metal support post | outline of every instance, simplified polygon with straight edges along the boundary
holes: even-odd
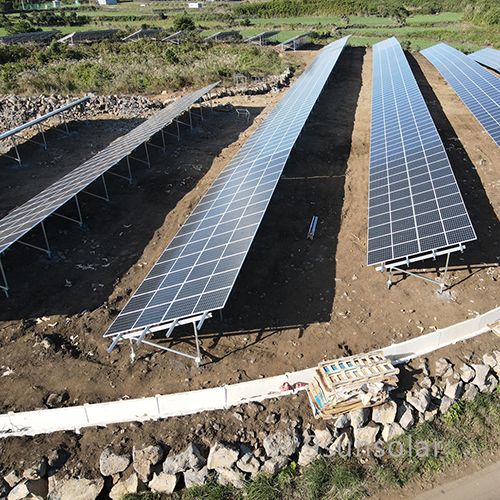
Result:
[[[131,337],[129,340],[130,341],[131,355],[130,353],[131,362],[133,363],[135,360],[136,355],[134,349],[133,345],[133,341]]]
[[[189,120],[189,124],[191,131],[193,127],[192,117],[191,108],[191,105],[188,109]]]
[[[67,220],[77,223],[81,228],[83,225],[83,220],[80,207],[77,196],[76,194],[74,197],[76,205],[79,218],[78,220],[77,220],[73,218],[56,212],[54,212],[54,215],[56,215]]]
[[[66,118],[64,110],[63,112],[61,112],[63,122],[64,122],[65,127],[67,135],[69,135],[70,134]]]
[[[42,136],[44,149],[48,149],[46,140],[43,128],[41,123],[39,123],[38,122],[37,127],[39,131]]]
[[[198,331],[196,323],[193,323],[193,324],[195,339],[197,354],[197,358],[196,356],[195,361],[198,368],[199,366],[201,361],[200,352],[198,335]]]
[[[44,221],[42,221],[41,224],[42,230],[44,237],[47,249],[47,253],[49,258],[51,258],[51,252],[47,235]]]
[[[108,203],[110,201],[107,186],[105,180],[104,174],[102,175],[101,176],[105,193],[105,199]]]
[[[148,327],[146,327],[138,338],[136,342],[137,347],[138,346],[143,342],[144,338],[149,331],[150,329],[149,325]],[[131,341],[133,340],[131,339],[130,339]]]
[[[161,133],[163,148],[163,153],[167,152],[166,151],[166,146],[165,139],[164,130],[162,127],[161,132]]]
[[[179,120],[176,119],[177,135],[177,140],[180,141],[180,133]]]
[[[0,285],[0,287],[3,291],[4,290],[6,297],[9,297],[9,293],[8,292],[9,288],[6,276],[1,259],[0,260],[0,273],[2,277],[4,285]]]
[[[148,148],[147,143],[147,141],[144,142],[144,143],[146,155],[148,168],[149,170],[151,167],[150,161]]]
[[[16,157],[10,157],[18,161],[19,165],[22,166],[21,159],[19,153],[18,146],[14,135],[12,135],[11,138],[16,154]]]
[[[448,253],[447,256],[446,261],[445,270],[442,283],[441,286],[440,292],[441,294],[446,286],[446,280],[448,269],[449,261],[450,257],[450,253]]]
[[[124,331],[116,336],[107,350],[108,354],[112,352],[112,351],[115,347],[119,341],[120,341],[124,334]]]

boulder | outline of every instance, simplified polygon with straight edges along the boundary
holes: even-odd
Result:
[[[231,446],[218,442],[210,449],[207,464],[209,470],[223,468],[229,469],[234,465],[238,459],[239,455],[239,451]]]
[[[20,475],[14,470],[13,469],[10,473],[5,476],[4,475],[4,479],[11,488],[15,487],[22,479]]]
[[[443,388],[437,385],[433,385],[430,392],[431,392],[431,398],[434,399],[440,399],[443,395]]]
[[[25,479],[17,484],[9,493],[7,496],[7,500],[21,500],[30,497],[46,499],[48,494],[48,481],[45,479]]]
[[[439,408],[434,408],[436,409],[426,411],[423,415],[423,419],[425,422],[429,422],[433,420],[437,415],[439,410],[437,409]]]
[[[358,449],[364,444],[372,445],[377,441],[377,437],[380,430],[380,426],[373,422],[370,422],[367,426],[363,427],[355,428],[354,433],[355,444]]]
[[[122,479],[117,482],[112,488],[109,494],[110,500],[122,500],[125,495],[130,494],[134,495],[141,492],[146,490],[144,483],[141,481],[136,473],[134,473],[127,479]]]
[[[266,461],[263,465],[261,472],[263,472],[274,476],[283,470],[287,465],[289,460],[287,456],[275,456]]]
[[[407,402],[413,406],[419,413],[424,413],[428,409],[430,402],[430,394],[429,390],[425,389],[421,389],[420,391],[416,391],[413,395],[409,394],[406,398]]]
[[[349,413],[350,418],[352,427],[355,428],[362,427],[366,425],[370,419],[371,412],[371,408],[359,408],[361,409],[354,410]]]
[[[382,437],[385,442],[389,442],[398,437],[404,433],[404,429],[397,423],[395,422],[393,423],[386,424],[383,426],[382,433]]]
[[[95,500],[102,490],[104,485],[104,480],[101,478],[94,480],[71,478],[73,479],[58,481],[57,486],[50,492],[50,500]]]
[[[39,479],[45,476],[47,472],[48,466],[48,461],[46,457],[44,457],[36,463],[31,467],[27,469],[23,472],[23,477],[27,479],[32,479],[34,480]]]
[[[100,471],[103,476],[111,476],[118,473],[125,471],[130,464],[130,456],[126,455],[118,455],[114,454],[110,448],[105,448],[101,454],[99,462],[100,466]]]
[[[453,384],[448,381],[450,380],[446,380],[446,385],[444,389],[444,395],[449,398],[455,400],[461,397],[464,387],[464,383],[461,381],[458,382]]]
[[[440,407],[439,409],[441,413],[441,414],[445,414],[455,402],[455,399],[453,399],[447,396],[444,396],[441,401]]]
[[[427,359],[421,359],[419,365],[418,364],[418,369],[422,370],[422,374],[426,377],[427,377],[430,375],[427,363]]]
[[[261,465],[260,461],[254,456],[252,452],[248,452],[243,454],[243,455],[236,463],[237,468],[246,473],[249,473],[253,475],[257,474],[260,469]]]
[[[199,470],[206,464],[206,460],[202,456],[199,450],[192,442],[182,453],[167,457],[163,464],[163,472],[170,474],[174,474],[185,471],[190,469],[195,470]]]
[[[470,366],[466,364],[464,364],[460,369],[461,373],[462,372],[461,376],[461,380],[465,383],[467,383],[474,379],[475,375],[475,373],[474,369]]]
[[[230,484],[236,488],[241,490],[244,486],[245,482],[245,478],[242,472],[232,469],[224,468],[220,468],[216,470],[217,476],[218,481],[221,485],[226,486]]]
[[[189,488],[193,486],[202,486],[208,483],[209,475],[207,465],[199,470],[188,470],[184,471],[184,480],[186,488]]]
[[[346,413],[341,415],[336,419],[335,426],[337,429],[341,429],[350,426],[351,422],[349,413]]]
[[[423,380],[419,382],[419,386],[426,389],[431,389],[432,385],[432,381],[430,377],[426,376]]]
[[[168,474],[164,472],[158,473],[160,474],[154,473],[153,478],[148,484],[148,488],[149,487],[153,493],[168,494],[172,494],[177,484],[179,478],[179,474]]]
[[[489,354],[484,354],[482,360],[483,358],[483,363],[493,369],[497,366],[497,362],[496,357]]]
[[[328,429],[321,430],[317,428],[314,432],[318,446],[323,449],[328,449],[331,445],[333,442],[334,438]]]
[[[473,401],[479,392],[478,387],[473,384],[465,384],[465,389],[461,398],[467,401]]]
[[[137,449],[133,446],[133,467],[143,482],[146,482],[150,480],[152,472],[152,468],[162,459],[164,454],[163,449],[159,444],[155,444],[142,449]]]
[[[306,466],[319,456],[319,446],[317,443],[315,435],[304,436],[304,441],[302,446],[299,452],[298,464],[301,466]]]
[[[352,448],[352,440],[350,437],[347,432],[342,432],[344,433],[340,434],[338,438],[336,438],[332,445],[330,449],[331,449],[332,453],[336,453],[343,452]]]
[[[395,421],[398,405],[393,401],[388,401],[382,405],[374,407],[372,410],[372,421],[383,424],[392,423]]]
[[[487,377],[485,383],[485,392],[490,392],[490,393],[494,391],[498,384],[498,380],[495,376],[494,374],[490,373]]]
[[[399,423],[402,428],[406,430],[410,428],[410,427],[414,425],[415,421],[413,410],[411,405],[410,405],[405,402],[403,402],[398,408],[396,416],[396,422]]]
[[[444,358],[440,358],[436,363],[436,368],[435,372],[437,376],[444,378],[448,377],[452,375],[453,375],[453,364],[448,360]]]
[[[271,458],[279,456],[291,456],[297,451],[300,445],[300,441],[295,430],[291,430],[287,431],[278,431],[272,435],[268,435],[263,441],[263,445],[267,455]]]
[[[486,381],[490,368],[488,365],[480,364],[473,364],[472,367],[475,372],[475,377],[472,381],[473,384],[477,386],[480,392],[488,392],[488,387]]]

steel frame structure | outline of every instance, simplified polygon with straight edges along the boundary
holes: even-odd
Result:
[[[313,32],[309,32],[304,34],[298,35],[288,40],[277,45],[278,48],[284,51],[284,50],[291,49],[295,51],[300,47],[305,44],[309,41],[308,37]]]
[[[166,147],[164,137],[164,128],[175,122],[177,127],[177,133],[172,135],[180,139],[180,116],[187,111],[189,118],[188,126],[192,127],[192,106],[199,103],[200,116],[203,121],[203,97],[219,83],[218,82],[180,98],[131,131],[118,139],[74,170],[24,204],[12,211],[0,221],[0,272],[3,282],[0,287],[8,298],[9,287],[1,259],[4,252],[17,242],[44,252],[50,257],[51,251],[44,223],[45,219],[54,214],[82,225],[83,220],[78,199],[78,193],[84,193],[105,201],[110,201],[104,173],[106,173],[132,181],[130,159],[144,163],[150,168],[148,142],[156,133],[161,133],[162,147],[149,142],[149,146],[155,146],[165,151]],[[22,237],[40,224],[45,242],[45,248],[21,241]],[[56,212],[74,197],[78,214],[78,220]],[[129,176],[127,177],[109,170],[126,158]],[[98,179],[102,181],[104,196],[87,190],[89,185]],[[146,161],[131,155],[141,146],[145,147]]]
[[[267,31],[253,36],[245,40],[245,43],[250,43],[255,44],[261,46],[266,44],[269,43],[270,38],[280,33],[279,29],[276,31]]]
[[[56,116],[59,118],[59,125],[64,125],[66,134],[69,135],[69,131],[67,122],[65,112],[73,109],[77,106],[89,100],[96,94],[92,93],[69,104],[28,122],[0,135],[0,141],[10,139],[16,154],[16,156],[12,156],[4,152],[4,156],[16,160],[21,167],[22,164],[20,154],[18,148],[19,143],[16,137],[19,133],[31,127],[37,127],[38,130],[42,137],[43,142],[39,142],[31,138],[26,140],[42,146],[46,149],[48,148],[45,136],[45,131],[42,124],[49,119]],[[85,121],[87,121],[87,111],[85,108]]]
[[[4,36],[0,37],[0,43],[11,45],[25,43],[31,43],[44,42],[49,40],[55,36],[56,34],[60,33],[60,30],[51,30],[49,31],[41,31],[29,33],[25,33],[9,35]]]

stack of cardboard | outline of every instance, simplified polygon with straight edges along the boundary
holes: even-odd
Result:
[[[397,386],[398,380],[397,375],[399,371],[383,355],[381,351],[358,355],[320,363],[316,371],[317,375],[307,389],[312,408],[316,418],[328,418],[360,408],[378,405],[385,402],[389,391]]]

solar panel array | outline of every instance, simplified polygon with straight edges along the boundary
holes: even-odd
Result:
[[[466,56],[461,52],[442,43],[420,51],[438,70],[496,143],[500,147],[500,79],[485,68]]]
[[[77,31],[67,35],[63,37],[58,40],[60,42],[65,42],[70,41],[70,43],[79,42],[96,41],[103,40],[111,36],[119,31],[118,29],[108,29],[106,30]]]
[[[239,31],[222,31],[213,34],[203,39],[204,42],[211,41],[216,41],[231,38],[235,38],[239,37]]]
[[[347,41],[347,37],[325,47],[216,179],[107,332],[104,336],[113,336],[193,316],[198,314],[223,309],[265,212],[289,155],[314,105]]]
[[[280,33],[280,31],[266,31],[253,36],[245,40],[245,43],[256,43],[260,45],[262,45],[267,42],[271,38],[276,35]]]
[[[307,43],[307,38],[311,33],[312,32],[308,32],[303,34],[297,35],[288,40],[281,43],[276,46],[282,49],[285,50],[288,48],[292,48],[294,50],[298,47],[306,43]]]
[[[485,48],[473,53],[468,55],[468,57],[481,64],[495,70],[495,71],[500,72],[500,51],[492,48]]]
[[[401,47],[395,37],[373,45],[373,74],[369,188],[368,251],[368,265],[379,264],[422,254],[477,239],[443,145]]]
[[[0,43],[9,44],[16,44],[32,42],[37,42],[48,41],[57,34],[60,33],[60,30],[51,30],[47,31],[43,31],[27,33],[22,33],[18,34],[8,35],[0,37]]]
[[[218,84],[218,82],[180,98],[128,133],[118,139],[106,148],[30,200],[11,212],[0,221],[0,254],[34,227],[41,222],[125,157],[171,122]]]
[[[135,41],[141,39],[155,38],[156,37],[163,34],[165,30],[158,28],[152,29],[142,29],[135,32],[123,38],[122,41]]]

